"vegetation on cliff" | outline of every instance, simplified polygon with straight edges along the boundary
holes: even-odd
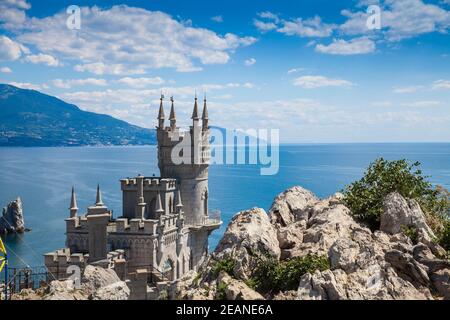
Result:
[[[447,250],[450,250],[450,192],[441,186],[433,186],[428,180],[429,177],[425,176],[420,168],[420,162],[410,164],[406,159],[391,161],[380,158],[370,164],[362,179],[352,183],[344,191],[344,202],[351,211],[355,219],[366,224],[373,230],[378,230],[380,226],[380,218],[383,212],[383,201],[387,195],[393,192],[397,192],[407,199],[413,199],[417,201],[424,212],[427,223],[436,235],[435,241]],[[407,227],[404,232],[414,240],[415,231]]]

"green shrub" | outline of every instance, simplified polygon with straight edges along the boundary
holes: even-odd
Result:
[[[411,240],[413,244],[417,244],[418,240],[418,232],[416,227],[412,226],[402,226],[402,233],[406,236]]]
[[[217,277],[221,271],[225,271],[228,274],[233,277],[234,276],[234,272],[235,262],[232,258],[227,258],[220,260],[215,263],[212,269],[213,274]]]
[[[448,252],[447,257],[448,259],[450,256],[450,221],[448,220],[447,220],[444,225],[443,229],[442,230],[438,235],[438,239],[437,240],[440,245]]]
[[[275,292],[290,290],[297,290],[301,276],[307,273],[312,273],[317,270],[323,271],[330,268],[328,258],[324,256],[309,255],[304,257],[297,257],[284,261],[279,261],[275,258],[271,256],[260,257],[256,268],[250,281],[250,284],[257,290],[262,293]]]
[[[227,299],[226,294],[226,290],[228,287],[228,285],[224,282],[220,282],[217,286],[216,299],[219,300],[225,300]]]
[[[351,184],[343,191],[345,204],[351,209],[352,213],[356,219],[367,224],[373,230],[379,229],[380,223],[380,218],[383,208],[383,200],[390,193],[396,191],[406,198],[412,199],[416,199],[425,213],[431,228],[439,233],[441,231],[443,223],[448,217],[450,206],[448,191],[440,187],[434,187],[427,181],[427,177],[422,174],[419,161],[409,165],[407,160],[388,161],[382,158],[375,161],[369,166],[362,179]]]

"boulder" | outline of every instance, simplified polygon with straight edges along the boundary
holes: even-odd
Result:
[[[228,274],[222,272],[219,276],[217,280],[217,284],[223,283],[226,285],[225,290],[226,300],[264,300],[263,296],[249,287],[242,281],[231,278]]]
[[[319,200],[312,192],[296,185],[280,194],[275,198],[270,210],[269,209],[269,214],[272,224],[284,227],[298,220],[304,220],[308,218],[308,213],[307,208],[311,205]]]
[[[72,280],[67,280],[63,281],[53,280],[50,284],[44,297],[42,298],[45,300],[87,300],[89,295],[86,291],[76,289]]]
[[[128,300],[128,299],[130,295],[130,290],[124,281],[120,281],[111,284],[104,287],[101,287],[96,291],[92,294],[92,300]]]
[[[3,208],[2,216],[0,219],[0,234],[13,233],[23,233],[25,230],[26,232],[24,219],[23,215],[22,202],[20,197],[15,200],[10,202],[5,208]]]
[[[106,269],[92,265],[88,265],[85,269],[82,278],[82,285],[85,291],[89,293],[93,293],[100,289],[122,281],[120,279],[114,270],[110,269]]]
[[[402,228],[407,227],[413,227],[418,231],[419,235],[428,239],[436,237],[426,222],[424,214],[416,200],[406,199],[397,192],[393,192],[384,199],[383,206],[383,211],[380,220],[380,230],[390,234],[394,234],[402,232]]]
[[[226,230],[213,255],[213,260],[220,260],[228,258],[232,258],[235,262],[234,276],[240,279],[244,280],[248,279],[254,268],[258,257],[262,255],[270,255],[279,259],[280,255],[280,249],[276,230],[271,224],[267,214],[263,209],[257,208],[248,210],[237,213],[230,222]]]
[[[450,268],[447,269],[442,269],[435,272],[430,277],[433,284],[437,292],[445,298],[443,299],[450,300]]]

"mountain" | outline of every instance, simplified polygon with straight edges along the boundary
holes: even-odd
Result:
[[[76,106],[65,102],[57,98],[32,90],[21,89],[10,85],[0,84],[0,146],[76,146],[99,145],[147,145],[156,143],[156,135],[155,130],[142,128],[114,118],[110,116],[81,110]]]

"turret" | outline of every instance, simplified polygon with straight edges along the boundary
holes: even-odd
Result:
[[[73,186],[72,189],[71,195],[70,212],[70,217],[73,218],[77,216],[78,207],[77,206],[76,194]]]
[[[183,203],[182,205],[181,197],[181,193],[179,189],[177,190],[176,199],[176,213],[180,214],[182,211]]]
[[[97,186],[96,198],[96,202],[95,205],[98,206],[104,206],[104,203],[102,201],[102,195],[101,193],[99,183]]]
[[[204,103],[202,117],[202,130],[204,131],[208,129],[208,114],[207,105],[206,94],[204,98]]]
[[[170,119],[170,126],[173,131],[176,127],[176,117],[174,107],[174,100],[172,96],[171,99],[171,107],[170,116],[169,121]]]
[[[164,212],[164,210],[162,206],[162,204],[160,192],[158,192],[157,195],[156,212],[159,218],[160,217],[161,217]]]
[[[137,199],[136,207],[135,218],[140,219],[144,219],[145,217],[145,212],[146,204],[144,198],[144,178],[140,173],[136,179],[137,183]]]
[[[160,101],[160,105],[158,117],[159,125],[158,123],[158,128],[160,129],[164,129],[164,124],[165,118],[163,106],[163,101],[164,97],[161,93]]]
[[[194,107],[191,119],[193,120],[194,127],[195,126],[197,125],[199,120],[198,111],[197,95],[195,95],[195,100]]]

